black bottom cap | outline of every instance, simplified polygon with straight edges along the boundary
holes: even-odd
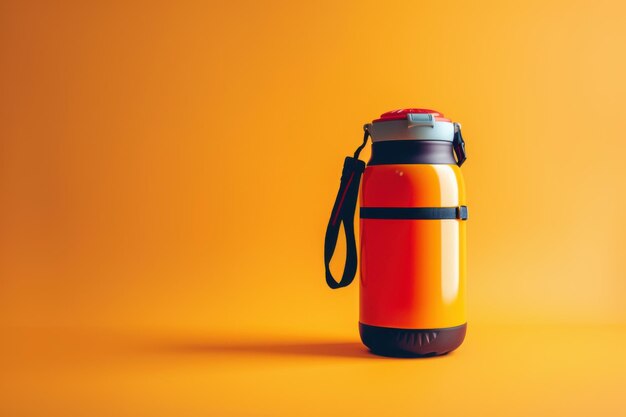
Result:
[[[372,326],[359,323],[359,329],[362,342],[375,354],[394,357],[424,357],[442,355],[448,353],[461,345],[465,337],[467,324],[448,328],[426,329],[403,329]]]

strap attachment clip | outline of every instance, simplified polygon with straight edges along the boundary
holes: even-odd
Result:
[[[459,167],[464,163],[467,158],[466,156],[465,143],[462,136],[461,129],[461,125],[458,123],[454,123],[454,128],[453,147],[457,160],[457,164]]]

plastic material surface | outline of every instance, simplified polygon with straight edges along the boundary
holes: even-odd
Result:
[[[421,329],[417,330],[388,328],[382,327],[370,326],[360,323],[359,330],[362,342],[374,353],[385,356],[400,357],[419,357],[443,355],[453,351],[461,345],[465,337],[467,324],[454,327],[439,329]]]
[[[412,220],[360,219],[361,237],[360,322],[372,326],[412,329],[426,329],[452,327],[466,323],[465,302],[466,259],[466,222],[459,220]],[[454,207],[466,204],[464,183],[460,169],[455,165],[402,164],[368,166],[364,172],[360,207]]]
[[[435,110],[427,109],[411,108],[406,109],[401,109],[389,111],[382,114],[379,119],[374,120],[373,123],[394,120],[406,120],[408,114],[431,114],[435,115],[436,119],[440,121],[450,121],[449,119],[445,118],[443,114]]]
[[[453,143],[442,141],[410,140],[399,140],[397,141],[390,141],[374,142],[372,145],[372,155],[368,165],[397,164],[456,164],[453,152]]]
[[[452,142],[454,134],[454,127],[452,122],[440,113],[434,110],[424,109],[401,109],[392,111],[382,114],[380,118],[373,121],[370,127],[370,131],[373,142],[405,140],[424,140],[447,141]]]

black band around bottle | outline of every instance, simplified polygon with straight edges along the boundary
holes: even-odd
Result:
[[[360,218],[365,219],[386,219],[409,220],[468,220],[468,211],[467,206],[459,206],[457,207],[362,207],[360,210]]]

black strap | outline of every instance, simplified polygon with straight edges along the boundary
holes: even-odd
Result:
[[[369,131],[365,128],[363,143],[356,150],[353,157],[346,157],[344,163],[339,190],[330,217],[326,232],[324,248],[324,258],[326,274],[326,282],[330,288],[335,289],[347,286],[353,281],[357,270],[357,252],[354,225],[354,218],[361,176],[365,169],[365,162],[358,159],[360,152],[365,146],[369,137]],[[336,281],[330,270],[330,263],[335,250],[341,222],[344,226],[347,251],[343,274],[340,281]]]

